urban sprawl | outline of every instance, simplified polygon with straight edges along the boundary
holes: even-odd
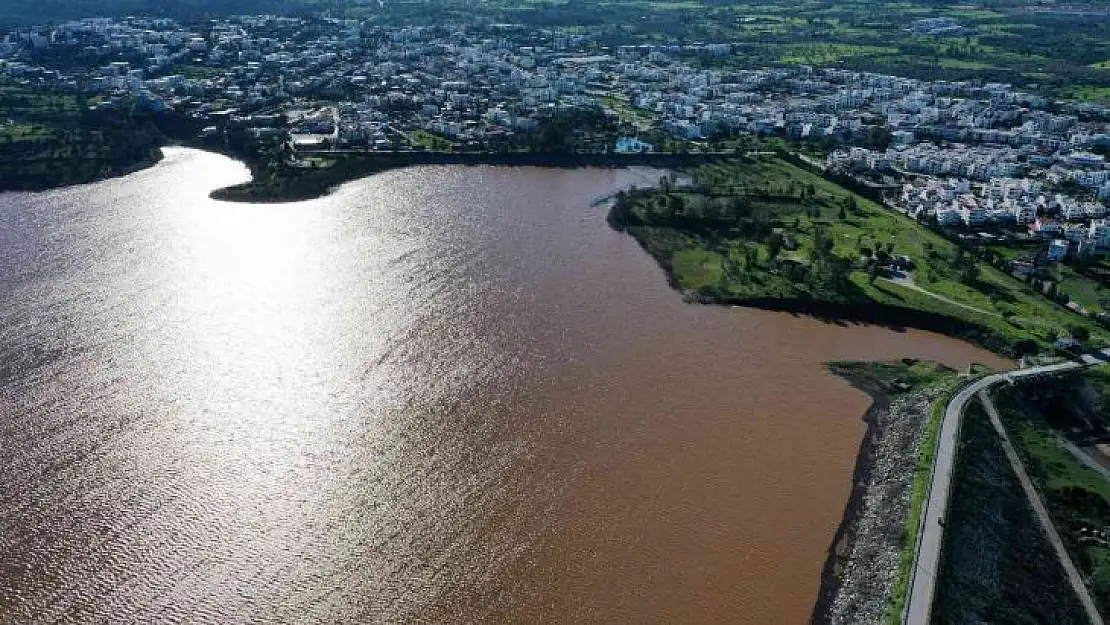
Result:
[[[570,111],[618,121],[600,149],[617,152],[721,150],[722,139],[747,135],[778,136],[825,147],[827,169],[884,188],[889,206],[949,228],[1005,229],[1008,235],[1043,239],[1049,260],[1110,250],[1110,222],[1106,217],[1110,189],[1108,107],[1085,103],[1060,103],[1001,84],[918,80],[894,76],[805,67],[734,69],[724,61],[734,51],[729,43],[608,46],[591,36],[513,25],[412,27],[393,29],[330,19],[244,16],[184,27],[170,20],[97,18],[10,32],[0,40],[0,74],[11,80],[90,94],[93,109],[132,106],[156,111],[174,110],[202,123],[201,137],[218,141],[229,123],[288,146],[289,162],[327,151],[504,150],[513,137],[534,131],[553,115]],[[960,33],[958,21],[906,25]]]

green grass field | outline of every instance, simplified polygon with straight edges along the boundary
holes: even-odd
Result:
[[[1095,341],[1102,345],[1110,335],[1098,324],[1057,304],[1012,277],[983,262],[973,280],[964,275],[964,265],[975,262],[949,240],[910,219],[882,207],[808,171],[773,156],[702,166],[695,171],[696,189],[644,192],[629,200],[629,229],[650,252],[669,266],[678,285],[685,290],[734,299],[790,298],[846,303],[877,302],[903,308],[939,313],[986,329],[1008,342],[1032,341],[1045,348],[1070,327],[1085,326]],[[861,254],[878,250],[911,258],[916,266],[912,279],[924,292],[869,275]],[[1068,286],[1087,299],[1099,292],[1081,276],[1073,276],[1078,281]]]
[[[869,57],[898,54],[897,47],[883,46],[843,44],[829,43],[814,43],[812,44],[795,44],[784,48],[784,55],[778,58],[780,62],[792,64],[823,65],[835,64],[843,59],[851,57]]]
[[[412,145],[422,147],[427,150],[448,151],[454,147],[454,143],[442,136],[423,129],[416,129],[409,133],[409,139]]]
[[[1097,86],[1083,85],[1081,86],[1071,86],[1064,89],[1063,92],[1065,96],[1076,100],[1106,103],[1110,103],[1110,86]]]

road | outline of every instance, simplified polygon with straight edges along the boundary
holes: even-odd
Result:
[[[1103,621],[1092,598],[1084,585],[1082,577],[1066,550],[1058,532],[1032,482],[1022,462],[1016,452],[1007,434],[994,404],[986,390],[979,392],[979,397],[1002,444],[1006,457],[1019,480],[1022,488],[1037,518],[1060,562],[1074,591],[1082,604],[1092,624],[1103,625]]]
[[[932,292],[917,285],[911,277],[883,278],[884,280],[921,293],[951,305],[965,309],[975,313],[997,317],[1001,317],[1001,314],[968,305],[942,295]]]
[[[962,418],[968,403],[976,394],[996,384],[1039,375],[1051,375],[1110,362],[1110,349],[1104,349],[1067,362],[986,376],[961,389],[949,402],[946,407],[938,438],[936,456],[929,493],[923,508],[914,563],[903,622],[909,625],[927,625],[930,621],[943,542],[943,520],[947,512]]]

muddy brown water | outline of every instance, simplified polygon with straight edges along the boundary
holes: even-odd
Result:
[[[0,196],[0,622],[272,623],[453,622],[806,622],[813,607],[825,554],[845,506],[868,398],[822,368],[829,359],[931,358],[957,365],[1004,362],[968,345],[928,333],[829,323],[786,314],[685,304],[631,237],[610,230],[590,198],[658,178],[652,171],[424,167],[395,171],[358,181],[321,200],[273,207],[209,201],[207,191],[246,178],[246,168],[217,155],[170,149],[163,164],[126,178],[47,193]]]

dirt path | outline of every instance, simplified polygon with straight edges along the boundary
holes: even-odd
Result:
[[[1103,621],[1093,600],[1083,582],[1082,577],[1066,550],[1059,534],[1052,521],[1025,468],[1011,442],[1002,423],[996,408],[985,389],[977,394],[989,416],[991,423],[999,437],[1008,460],[1018,478],[1023,490],[1066,573],[1069,581],[1087,613],[1091,624],[1103,625]]]
[[[938,300],[977,313],[997,317],[1002,317],[999,313],[982,309],[965,304],[942,295],[937,294],[927,290],[917,285],[911,277],[902,277],[900,278],[881,278],[887,281],[916,291]]]

